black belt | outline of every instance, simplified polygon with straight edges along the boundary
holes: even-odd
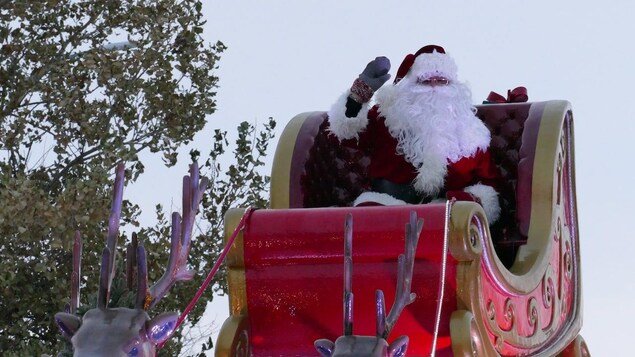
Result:
[[[415,190],[415,188],[410,184],[398,184],[388,180],[380,178],[373,178],[371,181],[371,187],[372,191],[383,193],[387,194],[411,204],[417,204],[426,202],[430,200],[430,198],[426,197]]]

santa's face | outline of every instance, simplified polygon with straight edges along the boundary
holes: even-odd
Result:
[[[414,157],[419,157],[423,149],[429,154],[434,153],[440,157],[454,158],[461,153],[466,153],[461,148],[462,127],[467,123],[476,120],[471,102],[471,93],[466,86],[458,81],[449,79],[452,75],[437,73],[411,71],[400,82],[386,90],[377,98],[381,112],[386,118],[386,123],[394,137],[398,139],[406,156],[413,156],[413,162],[420,161]]]
[[[385,101],[400,103],[394,110],[400,112],[397,116],[398,120],[417,121],[422,121],[421,125],[429,124],[431,118],[438,116],[446,121],[456,121],[457,115],[472,118],[474,113],[469,89],[462,83],[457,80],[455,74],[442,72],[443,68],[436,68],[425,61],[415,62],[413,68],[398,83],[387,90],[392,95],[380,105],[386,106]],[[382,101],[381,95],[379,101]]]
[[[401,81],[401,86],[414,86],[410,89],[416,93],[426,93],[433,92],[442,94],[448,90],[441,89],[450,85],[457,80],[456,72],[457,68],[452,58],[445,54],[434,52],[419,55],[414,61],[411,68],[406,75]]]

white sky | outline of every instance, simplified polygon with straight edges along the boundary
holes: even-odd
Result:
[[[219,63],[218,111],[210,117],[207,128],[197,136],[193,146],[207,153],[213,128],[232,130],[241,120],[264,122],[272,115],[278,123],[278,135],[293,116],[304,111],[325,110],[346,89],[368,61],[379,55],[389,56],[393,64],[393,75],[404,56],[427,44],[441,44],[459,65],[459,78],[470,82],[475,102],[481,102],[491,90],[505,94],[507,89],[522,85],[528,88],[530,101],[565,99],[571,102],[574,114],[578,209],[580,227],[584,312],[583,336],[595,356],[622,356],[632,330],[626,307],[632,305],[635,288],[632,270],[635,246],[631,223],[632,211],[626,204],[635,200],[635,192],[629,183],[634,172],[631,146],[635,137],[635,111],[630,91],[635,79],[633,42],[635,3],[622,0],[601,3],[596,1],[454,1],[346,1],[328,0],[230,1],[205,1],[204,11],[208,20],[204,35],[210,43],[221,40],[229,47]],[[183,155],[177,168],[166,170],[157,159],[138,183],[128,188],[126,196],[142,203],[144,211],[151,212],[158,201],[170,208],[171,202],[180,202],[180,177],[186,172],[187,156]],[[215,321],[220,326],[226,314],[226,303],[222,301]],[[275,141],[270,146],[269,163],[275,150]]]

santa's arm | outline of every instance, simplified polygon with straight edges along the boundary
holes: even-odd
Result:
[[[461,191],[449,191],[447,194],[448,199],[455,198],[458,200],[468,200],[480,203],[484,210],[490,224],[495,222],[500,218],[501,209],[498,189],[501,185],[502,176],[498,168],[493,161],[489,150],[481,150],[479,149],[477,153],[477,165],[474,170],[474,179],[477,183],[466,187]]]
[[[345,92],[333,105],[328,113],[331,132],[337,136],[339,140],[358,138],[359,133],[366,128],[368,121],[367,115],[369,108],[369,102],[375,91],[385,83],[390,77],[388,73],[390,66],[390,61],[385,57],[378,57],[367,65],[365,69],[353,83],[350,89]]]
[[[478,151],[479,158],[476,173],[479,183],[465,188],[464,191],[472,194],[478,197],[490,223],[496,222],[500,216],[501,210],[499,195],[499,190],[502,185],[502,175],[499,169],[494,162],[491,156],[489,149]]]

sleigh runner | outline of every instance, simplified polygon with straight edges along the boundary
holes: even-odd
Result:
[[[470,202],[382,207],[347,207],[358,194],[367,161],[361,153],[333,144],[326,129],[326,113],[316,112],[298,115],[287,126],[280,140],[274,161],[271,191],[271,209],[253,212],[227,259],[231,316],[224,322],[216,347],[216,356],[319,356],[312,344],[318,338],[336,339],[342,332],[342,299],[344,219],[349,212],[353,218],[353,270],[355,334],[374,335],[374,290],[383,289],[387,301],[392,301],[395,291],[397,257],[404,247],[403,229],[411,210],[426,221],[415,254],[412,289],[417,296],[414,302],[406,307],[395,325],[393,337],[406,334],[410,339],[407,356],[515,356],[524,355],[557,356],[588,356],[588,351],[579,331],[582,325],[579,249],[575,193],[572,120],[570,104],[564,100],[533,103],[478,105],[478,115],[492,132],[492,153],[506,180],[506,186],[501,190],[503,214],[495,226],[490,227],[481,206]],[[231,234],[243,212],[234,209],[226,216],[226,232]]]

